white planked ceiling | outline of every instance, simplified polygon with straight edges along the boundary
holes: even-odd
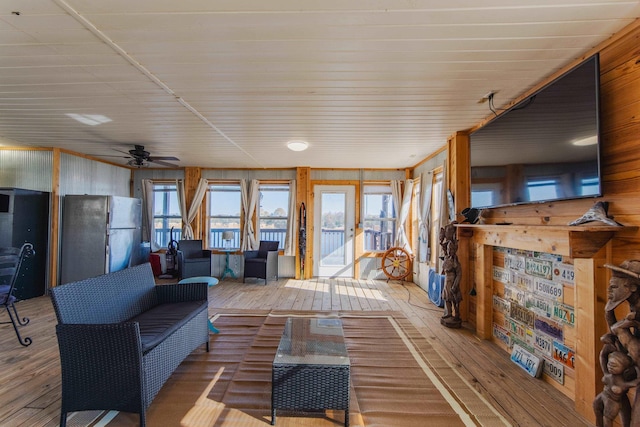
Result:
[[[472,127],[490,114],[487,104],[477,103],[487,92],[496,91],[495,106],[504,105],[640,17],[640,2],[611,0],[313,0],[0,0],[0,144],[63,148],[126,164],[125,153],[138,143],[155,156],[176,156],[178,166],[265,168],[304,166],[324,168],[409,168],[445,144],[451,133]],[[84,125],[66,116],[70,114],[107,116],[111,121],[95,126]],[[311,146],[306,152],[290,152],[285,144],[288,139],[305,139]]]

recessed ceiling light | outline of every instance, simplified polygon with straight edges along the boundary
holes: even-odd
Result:
[[[71,118],[81,123],[92,126],[101,125],[99,124],[107,123],[112,121],[111,119],[103,115],[80,114],[72,113],[67,113],[66,115]]]
[[[598,139],[597,135],[593,135],[588,137],[573,141],[572,144],[576,146],[588,146],[597,144],[598,140]]]
[[[302,151],[306,150],[309,146],[309,145],[306,141],[298,140],[292,140],[287,142],[287,146],[290,150],[295,151]]]

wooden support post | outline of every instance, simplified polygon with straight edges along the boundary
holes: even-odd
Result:
[[[60,230],[60,148],[53,148],[52,155],[52,181],[51,204],[50,210],[51,230],[49,245],[49,278],[52,288],[58,285],[59,248]]]
[[[476,252],[477,256],[475,274],[477,298],[476,315],[476,334],[481,338],[486,339],[490,339],[492,335],[493,311],[492,313],[493,301],[493,277],[492,273],[493,267],[493,247],[489,245],[479,244]]]
[[[592,405],[594,398],[602,389],[602,373],[599,360],[599,354],[602,347],[600,337],[606,333],[608,329],[605,319],[604,307],[607,299],[608,273],[604,267],[606,249],[602,249],[592,258],[578,258],[574,260],[575,281],[576,285],[575,290],[576,339],[577,355],[575,365],[576,382],[575,395],[575,404],[576,410],[591,422],[596,423]]]
[[[310,188],[310,167],[298,167],[296,170],[296,209],[299,209],[301,204],[304,203],[307,209],[307,246],[306,255],[304,263],[304,277],[301,277],[300,272],[300,267],[301,263],[300,254],[298,248],[297,237],[296,240],[296,248],[295,277],[297,279],[306,279],[311,277],[310,248],[312,244],[311,228],[309,222],[311,218],[309,214],[309,195],[311,191]],[[297,226],[295,230],[299,230]]]
[[[185,167],[185,180],[184,185],[187,210],[189,210],[195,195],[195,193],[201,177],[201,168],[197,167]],[[194,239],[203,239],[203,234],[202,232],[203,228],[201,225],[201,218],[205,216],[202,213],[204,202],[200,208],[199,212],[196,216],[191,224],[194,234]],[[205,247],[208,247],[209,243],[205,240]]]

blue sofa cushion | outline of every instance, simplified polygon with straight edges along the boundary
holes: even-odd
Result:
[[[207,301],[188,301],[175,303],[161,304],[143,313],[128,320],[130,322],[138,322],[139,324],[143,355],[154,348],[175,331],[194,317],[201,311],[207,309]]]

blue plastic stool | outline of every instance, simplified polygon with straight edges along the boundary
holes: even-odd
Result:
[[[210,287],[218,284],[219,282],[217,278],[208,276],[197,276],[195,277],[191,277],[183,279],[178,282],[179,284],[196,283],[207,283]],[[208,324],[208,329],[213,333],[219,333],[218,329],[214,327],[213,323],[207,318]]]

